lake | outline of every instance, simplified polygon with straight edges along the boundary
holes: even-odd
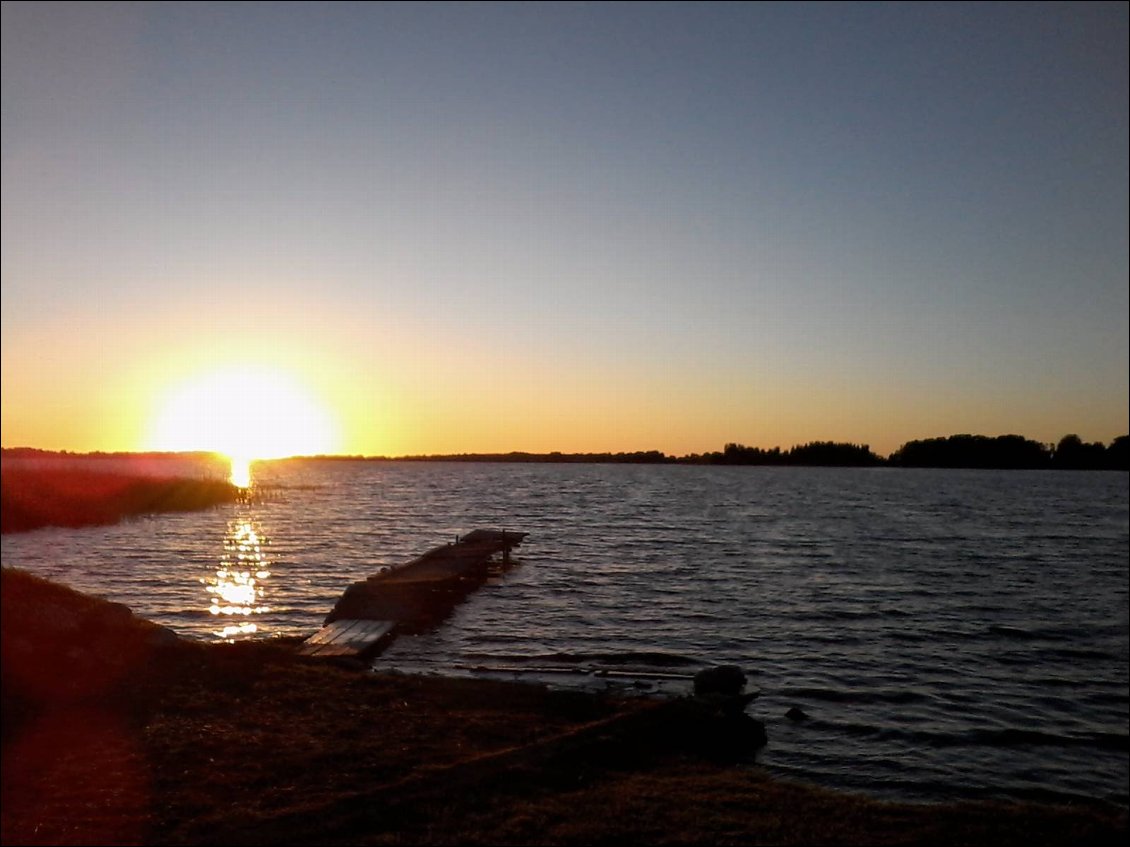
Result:
[[[1130,479],[1126,473],[607,465],[305,461],[256,464],[261,501],[82,530],[46,529],[2,538],[3,561],[131,606],[136,613],[199,639],[264,638],[312,633],[348,584],[480,526],[529,532],[514,568],[492,579],[431,631],[400,638],[373,664],[406,672],[485,676],[645,694],[685,694],[695,671],[713,664],[739,664],[760,696],[747,711],[766,723],[770,741],[757,762],[779,776],[891,798],[924,801],[987,797],[1128,802]],[[793,706],[810,716],[800,723],[784,717]]]

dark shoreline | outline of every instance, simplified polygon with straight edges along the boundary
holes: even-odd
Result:
[[[3,843],[322,844],[581,844],[606,843],[753,844],[1020,844],[1123,843],[1127,833],[1127,812],[1094,805],[975,803],[924,805],[888,803],[769,778],[756,767],[741,766],[704,741],[702,717],[684,700],[626,699],[515,683],[379,674],[295,655],[292,643],[201,644],[182,639],[113,605],[8,567],[3,570]]]
[[[1039,443],[1019,435],[986,436],[965,434],[908,441],[886,458],[873,452],[869,445],[817,440],[783,450],[779,447],[764,449],[731,442],[721,451],[673,456],[658,450],[569,453],[558,451],[539,453],[520,451],[483,453],[427,454],[395,456],[331,455],[293,456],[293,460],[396,462],[438,462],[568,464],[678,464],[722,466],[813,467],[878,467],[1014,470],[1103,470],[1130,471],[1130,435],[1118,436],[1108,446],[1100,442],[1084,443],[1077,435],[1065,435],[1057,445]],[[215,458],[215,453],[71,453],[20,447],[0,450],[4,458],[22,460],[143,458],[166,459],[181,457],[200,459]]]

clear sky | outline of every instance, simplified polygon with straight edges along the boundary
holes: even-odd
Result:
[[[1127,3],[449,4],[4,3],[2,29],[2,445],[78,450],[224,449],[223,432],[242,425],[241,446],[254,453],[258,433],[278,451],[386,454],[527,450],[703,452],[733,441],[769,448],[825,439],[869,444],[884,455],[911,439],[966,433],[1107,441],[1130,430]]]

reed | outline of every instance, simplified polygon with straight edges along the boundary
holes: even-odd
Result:
[[[25,531],[46,526],[74,527],[110,524],[135,516],[165,512],[199,510],[237,500],[241,491],[227,481],[203,478],[133,476],[71,468],[8,468],[4,469],[0,483],[0,529],[3,533]]]

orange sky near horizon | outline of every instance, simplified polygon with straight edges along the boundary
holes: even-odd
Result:
[[[493,334],[445,335],[451,345],[434,346],[389,325],[378,343],[362,328],[340,320],[311,303],[289,314],[280,302],[258,311],[272,331],[235,333],[195,328],[200,321],[181,312],[154,320],[134,333],[110,333],[87,321],[48,320],[12,341],[43,353],[35,371],[19,366],[17,358],[4,356],[3,392],[25,402],[3,404],[3,445],[74,451],[234,450],[213,432],[241,430],[241,417],[263,428],[263,445],[273,444],[270,455],[327,453],[389,456],[483,452],[608,452],[656,450],[675,456],[719,450],[730,441],[771,449],[825,439],[864,444],[886,456],[908,440],[968,432],[989,435],[1014,433],[1050,444],[1069,432],[1106,443],[1123,432],[1077,425],[1088,421],[1086,405],[1050,410],[1019,389],[955,415],[955,399],[970,403],[970,393],[953,384],[948,396],[931,384],[912,397],[906,386],[889,386],[863,377],[831,389],[814,385],[796,372],[775,373],[668,371],[661,378],[644,367],[605,369],[598,360],[534,361],[511,346],[504,328]],[[313,409],[334,423],[330,440],[308,439],[299,430],[290,443],[276,435],[295,422],[275,424],[236,404],[217,399],[179,440],[161,442],[154,429],[170,399],[203,377],[242,370],[283,376],[298,387]],[[466,355],[452,358],[454,344],[463,344]],[[237,452],[264,452],[242,446]]]

